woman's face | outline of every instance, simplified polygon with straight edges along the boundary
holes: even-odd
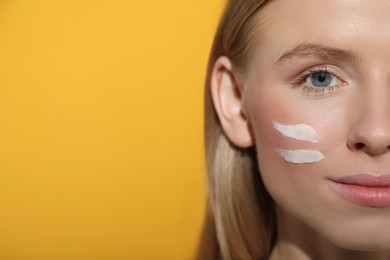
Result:
[[[390,1],[384,0],[371,1],[363,0],[275,0],[263,10],[263,17],[258,26],[259,34],[251,61],[244,79],[243,110],[251,127],[259,159],[259,166],[264,183],[278,206],[280,218],[295,218],[336,244],[349,249],[381,250],[390,249],[390,67]]]

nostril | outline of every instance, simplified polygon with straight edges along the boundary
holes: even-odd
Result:
[[[362,142],[358,142],[351,146],[352,150],[357,151],[362,151],[368,154],[373,155],[379,155],[388,152],[390,152],[390,145],[386,147],[377,145],[378,146],[370,145],[365,144],[367,143]]]
[[[356,150],[362,150],[365,146],[365,144],[360,142],[358,143],[356,143],[355,146]]]

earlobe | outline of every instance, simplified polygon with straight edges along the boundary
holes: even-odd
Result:
[[[223,129],[225,133],[232,143],[242,148],[246,148],[253,145],[253,140],[247,119],[242,110],[242,93],[232,69],[232,65],[230,61],[226,56],[222,56],[215,62],[211,77],[211,92],[214,105]]]

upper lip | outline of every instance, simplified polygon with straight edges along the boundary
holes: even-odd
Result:
[[[370,187],[390,187],[390,174],[379,174],[361,173],[363,174],[359,174],[347,176],[335,179],[333,179],[333,181],[339,183],[348,185],[352,185]]]

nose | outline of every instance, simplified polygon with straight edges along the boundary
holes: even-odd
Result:
[[[355,131],[352,138],[348,142],[348,146],[350,150],[355,151],[361,151],[371,156],[376,156],[384,154],[390,150],[390,137],[388,133],[383,129],[378,128],[371,131],[367,128],[365,129],[361,128],[361,131]]]
[[[351,129],[347,143],[349,149],[356,152],[363,152],[371,156],[377,156],[382,155],[390,151],[390,95],[387,94],[389,90],[388,85],[386,91],[383,87],[381,91],[376,91],[377,95],[370,93],[365,93],[362,97],[357,107],[359,107],[356,112],[359,113],[352,117],[355,119],[354,124]]]

